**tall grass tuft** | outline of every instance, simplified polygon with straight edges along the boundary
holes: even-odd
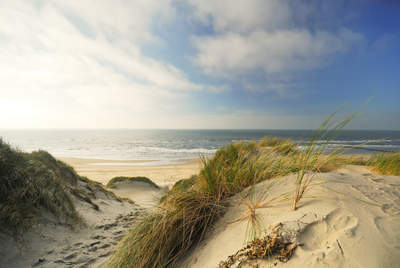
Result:
[[[321,171],[328,163],[332,163],[334,158],[343,153],[344,149],[340,147],[328,153],[327,146],[340,132],[347,124],[357,116],[361,109],[339,122],[335,124],[332,122],[334,117],[338,111],[331,114],[321,125],[318,130],[316,130],[305,150],[301,151],[298,156],[300,167],[297,173],[296,186],[293,197],[292,206],[292,210],[296,210],[298,203],[310,186],[314,173],[309,173],[313,171]]]
[[[400,176],[400,153],[384,153],[382,154],[376,154],[372,155],[370,159],[368,160],[366,164],[371,167],[377,172],[381,174],[387,175],[391,175]]]
[[[218,149],[213,159],[202,158],[203,167],[199,175],[178,184],[165,196],[158,209],[137,223],[130,232],[119,244],[114,254],[110,259],[107,267],[162,267],[171,266],[192,247],[201,240],[214,221],[220,217],[224,211],[224,203],[231,196],[241,191],[245,188],[264,180],[298,171],[297,158],[293,156],[298,154],[295,145],[277,142],[273,147],[269,144],[252,142],[247,143],[240,142]],[[286,149],[282,150],[283,144]]]
[[[223,211],[223,207],[222,200],[216,196],[196,191],[189,191],[187,192],[175,192],[168,195],[168,206],[160,208],[140,221],[119,244],[108,265],[110,267],[160,267],[173,266],[175,262],[189,250],[197,241],[201,240],[207,230]]]

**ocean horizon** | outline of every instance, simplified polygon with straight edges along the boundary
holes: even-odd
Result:
[[[252,140],[259,141],[265,136],[272,136],[291,139],[301,147],[306,146],[312,136],[314,130],[253,129],[120,129],[9,129],[0,131],[0,137],[6,142],[23,151],[30,152],[37,150],[45,150],[57,157],[91,158],[109,160],[149,160],[168,161],[197,158],[201,156],[211,156],[221,147],[239,141],[247,142]],[[348,151],[352,153],[368,153],[390,151],[396,152],[400,151],[400,131],[390,130],[342,130],[335,138],[329,142],[328,149],[334,149],[340,146],[351,147],[360,147]],[[326,141],[319,140],[320,144]]]

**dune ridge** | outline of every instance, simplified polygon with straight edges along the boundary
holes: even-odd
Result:
[[[308,198],[303,200],[296,211],[291,211],[290,202],[273,204],[269,207],[258,209],[257,213],[260,218],[263,231],[268,233],[268,229],[280,223],[282,233],[291,234],[293,243],[302,244],[295,251],[293,257],[286,263],[261,260],[245,263],[243,267],[250,267],[256,263],[261,267],[316,267],[395,267],[398,263],[400,256],[400,182],[399,177],[373,174],[366,167],[354,166],[347,166],[336,171],[317,175],[316,183],[307,194]],[[231,199],[227,212],[217,223],[213,229],[207,236],[178,266],[183,267],[218,267],[219,263],[224,260],[244,246],[247,225],[247,221],[235,222],[247,209],[242,206],[243,200],[239,193]],[[271,188],[268,188],[268,196],[271,198],[291,189],[294,176],[289,175],[282,178],[274,179],[278,182]],[[255,194],[260,196],[271,182],[267,181],[255,186]]]

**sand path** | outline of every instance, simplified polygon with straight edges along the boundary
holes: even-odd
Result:
[[[50,218],[42,218],[36,228],[25,234],[21,244],[15,242],[11,237],[4,234],[0,234],[0,240],[2,244],[0,248],[0,267],[93,267],[100,267],[106,262],[107,258],[113,251],[115,246],[118,242],[129,230],[133,222],[145,213],[145,209],[137,205],[132,204],[126,201],[122,202],[116,200],[101,193],[96,193],[97,197],[93,202],[99,206],[99,211],[94,210],[92,206],[79,200],[74,200],[75,205],[77,210],[88,226],[76,227],[73,231],[70,227],[57,224]]]

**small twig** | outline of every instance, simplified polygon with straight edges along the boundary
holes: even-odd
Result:
[[[340,250],[343,257],[344,257],[344,253],[342,248],[337,238],[336,241]]]

